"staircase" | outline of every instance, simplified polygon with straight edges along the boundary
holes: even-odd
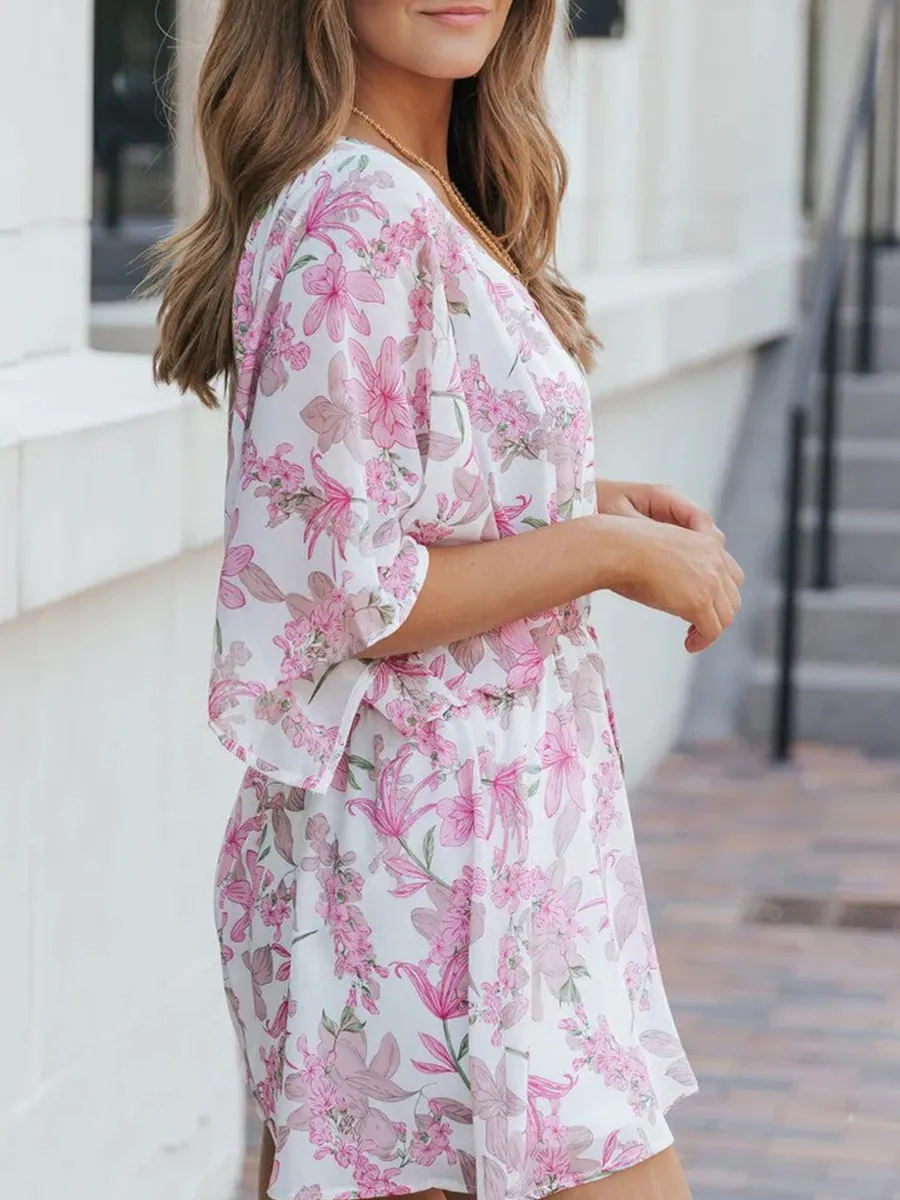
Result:
[[[845,372],[841,382],[836,511],[834,519],[836,588],[826,592],[804,589],[800,599],[800,650],[797,667],[796,732],[799,740],[852,745],[874,754],[900,754],[900,249],[880,251],[876,319],[876,374],[867,377]],[[741,717],[742,733],[754,740],[768,739],[772,723],[774,687],[777,677],[779,590],[774,583],[762,606],[754,636],[756,657]],[[806,453],[806,509],[803,513],[805,578],[810,579],[817,447],[814,439]],[[853,312],[847,314],[844,362],[852,361]],[[777,555],[772,556],[770,575],[774,581],[778,574]]]

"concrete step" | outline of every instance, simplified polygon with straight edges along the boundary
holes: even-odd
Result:
[[[889,307],[900,307],[900,248],[883,248],[878,251],[876,262],[876,296],[879,304]],[[854,250],[848,258],[845,295],[852,303],[858,300],[858,279],[860,256]]]
[[[842,376],[840,383],[840,411],[839,424],[841,436],[875,439],[887,437],[900,438],[900,373],[885,373],[869,376],[847,373]],[[814,398],[814,426],[818,426],[818,414]]]
[[[879,509],[900,511],[900,436],[893,438],[864,438],[842,437],[837,440],[835,447],[837,463],[837,506],[857,510]],[[817,439],[812,438],[806,448],[806,466],[805,493],[809,502],[814,503],[818,493],[818,474],[821,446]],[[898,403],[898,425],[900,425],[900,403]]]
[[[864,667],[806,662],[797,667],[796,735],[798,740],[837,745],[853,745],[873,754],[894,755],[900,754],[900,668],[868,666]],[[755,741],[769,740],[772,731],[777,670],[774,661],[760,661],[755,665],[743,708],[741,725],[745,736]]]
[[[835,559],[835,583],[842,587],[900,587],[900,512],[875,510],[842,510],[834,513]],[[801,514],[803,537],[801,564],[803,580],[811,579],[816,521],[816,513],[810,509]],[[777,547],[773,547],[770,563],[770,572],[773,579],[779,578],[780,558]]]
[[[876,254],[876,295],[879,303],[891,307],[900,307],[900,248],[882,248]],[[859,283],[860,255],[854,246],[849,252],[846,266],[844,296],[849,303],[856,304],[859,296]],[[814,241],[810,246],[802,267],[801,283],[804,300],[808,300],[814,282],[817,263],[816,247]]]
[[[900,668],[900,589],[836,589],[825,592],[805,590],[799,596],[799,658],[803,661],[861,666],[866,665]],[[778,656],[781,607],[781,594],[773,589],[759,615],[757,644],[761,658],[774,660]]]
[[[900,307],[889,307],[880,302],[873,315],[873,364],[876,372],[893,372],[900,371]],[[857,309],[848,306],[843,313],[843,333],[841,353],[841,363],[844,368],[855,369],[856,363],[855,354],[857,331]]]

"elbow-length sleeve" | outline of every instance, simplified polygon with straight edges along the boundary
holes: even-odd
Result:
[[[408,530],[407,515],[426,484],[429,397],[437,390],[459,390],[458,369],[449,317],[425,207],[387,208],[357,179],[339,183],[323,172],[301,204],[288,201],[253,230],[237,278],[234,321],[238,376],[230,423],[224,560],[220,583],[208,718],[224,745],[243,761],[287,785],[324,790],[334,774],[372,672],[364,652],[403,624],[416,601],[428,570],[428,551]]]

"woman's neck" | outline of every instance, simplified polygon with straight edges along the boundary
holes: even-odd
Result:
[[[429,78],[406,72],[380,60],[359,63],[355,104],[381,125],[409,150],[425,159],[444,174],[448,174],[448,136],[453,95],[453,81]],[[347,132],[369,139],[378,134],[358,118],[352,117]]]

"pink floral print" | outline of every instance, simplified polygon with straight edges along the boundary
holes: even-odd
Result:
[[[351,358],[359,373],[361,379],[348,382],[349,397],[356,400],[358,409],[367,415],[372,439],[377,447],[387,450],[396,445],[415,449],[417,443],[412,418],[412,411],[401,366],[399,346],[391,336],[384,340],[374,365],[364,346],[354,340],[350,342]]]
[[[347,271],[341,255],[335,252],[322,265],[308,268],[303,275],[304,290],[310,295],[319,297],[308,309],[303,322],[303,332],[308,338],[316,333],[324,319],[330,339],[339,343],[344,335],[346,320],[358,334],[367,335],[372,331],[366,312],[354,302],[384,304],[384,294],[380,286],[370,273],[361,270]]]
[[[509,537],[593,511],[595,497],[589,397],[585,381],[527,295],[454,220],[412,170],[383,151],[344,139],[254,221],[235,281],[234,318],[237,382],[231,422],[223,554],[209,702],[209,722],[247,769],[218,857],[216,905],[226,992],[254,1097],[275,1141],[274,1200],[355,1200],[441,1188],[495,1200],[532,1200],[631,1167],[671,1144],[665,1110],[696,1087],[666,1004],[638,865],[612,708],[586,600],[424,653],[375,660],[366,653],[407,618],[424,583],[431,547]]]

